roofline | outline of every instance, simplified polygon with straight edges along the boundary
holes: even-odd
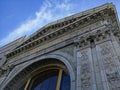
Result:
[[[112,3],[106,3],[102,5],[96,7],[86,10],[83,11],[69,16],[67,16],[63,18],[56,20],[45,25],[44,27],[47,27],[58,23],[63,22],[70,19],[75,18],[77,16],[82,16],[88,14],[92,11],[97,11],[95,10],[100,9],[101,6],[102,8],[107,6],[112,5],[112,6],[115,5],[111,2]]]
[[[89,14],[92,12],[93,13],[97,12],[101,10],[104,10],[102,9],[107,7],[111,8],[109,7],[115,8],[115,6],[111,1],[110,3],[106,3],[102,5],[95,7],[91,9],[86,10],[79,13],[68,16],[64,18],[62,18],[58,20],[56,20],[47,24],[39,29],[35,32],[29,36],[28,36],[26,40],[27,40],[35,35],[39,32],[48,27],[54,25],[58,23],[61,23],[65,21],[69,20],[73,18],[78,17]],[[114,10],[115,10],[115,9],[114,8]]]
[[[27,35],[20,37],[13,41],[5,45],[0,47],[0,49],[6,48],[13,45],[15,43],[20,40],[25,38],[26,36]]]

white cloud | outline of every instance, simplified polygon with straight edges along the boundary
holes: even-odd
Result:
[[[33,19],[27,19],[29,20],[25,19],[28,21],[23,21],[23,23],[17,28],[10,33],[9,34],[8,36],[3,39],[0,40],[0,46],[4,45],[20,37],[25,35],[29,35],[36,31],[37,30],[44,25],[50,22],[63,17],[67,16],[71,14],[71,10],[73,9],[73,1],[71,4],[70,0],[64,0],[61,2],[57,0],[45,0],[45,2],[43,4],[40,8],[40,10],[35,13],[35,18]]]

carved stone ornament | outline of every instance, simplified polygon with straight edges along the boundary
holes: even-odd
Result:
[[[102,55],[104,56],[107,55],[111,55],[109,54],[113,55],[113,50],[111,45],[110,44],[112,43],[109,42],[107,42],[105,43],[100,46]]]
[[[101,52],[103,63],[104,68],[106,73],[106,78],[107,76],[108,83],[111,89],[112,90],[120,90],[120,75],[118,71],[117,72],[117,67],[115,63],[114,57],[113,50],[110,46],[109,44],[111,43],[105,43],[100,46],[101,50]]]
[[[5,63],[6,59],[7,58],[3,55],[5,54],[0,54],[0,67]]]
[[[109,83],[112,90],[120,90],[120,76],[118,72],[113,72],[115,73],[107,74],[107,78]]]
[[[91,84],[91,78],[90,67],[88,63],[88,56],[86,51],[82,51],[84,52],[81,52],[81,84],[82,88],[87,89],[85,88],[90,88]]]
[[[14,67],[13,65],[9,66],[6,66],[0,67],[0,77],[3,76],[5,76],[9,74],[10,72]]]
[[[100,30],[94,31],[96,32],[89,33],[83,36],[78,37],[76,40],[74,40],[75,45],[79,48],[82,48],[89,47],[91,43],[91,41],[98,42],[106,40],[110,38],[110,31],[107,27],[105,28]],[[108,53],[106,52],[105,52],[103,53]]]

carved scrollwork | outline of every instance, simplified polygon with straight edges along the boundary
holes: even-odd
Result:
[[[88,58],[87,51],[83,51],[82,53],[81,51],[81,84],[82,88],[85,88],[83,89],[90,87],[91,85],[91,76],[90,67],[88,62]]]
[[[112,73],[116,71],[116,67],[114,63],[109,63],[111,64],[104,64],[104,68],[106,69],[106,73]]]
[[[108,81],[112,90],[119,90],[120,88],[120,76],[118,72],[113,72],[115,73],[107,74],[106,73]]]
[[[101,54],[103,55],[110,54],[110,48],[108,44],[105,44],[105,45],[101,47]]]
[[[87,78],[81,78],[81,80],[82,84],[81,84],[83,88],[87,88],[91,86],[90,79],[90,77],[85,77]]]
[[[0,68],[0,77],[8,75],[10,72],[14,67],[13,65],[9,66],[4,66]]]
[[[82,67],[81,74],[82,72],[81,79],[82,87],[86,88],[84,87],[88,88],[86,87],[90,87],[91,84],[90,79],[90,75],[91,77],[89,67],[87,64],[83,64],[85,65],[82,65]]]
[[[115,63],[114,55],[112,50],[113,50],[110,46],[109,44],[111,43],[106,42],[108,43],[105,43],[100,46],[101,50],[101,54],[103,62],[104,70],[105,68],[106,75],[108,82],[109,85],[112,90],[119,90],[120,88],[120,83],[119,85],[120,81],[120,76],[117,70],[117,65]]]
[[[88,60],[88,56],[86,51],[82,52],[81,51],[82,57],[81,58],[83,62]]]
[[[81,73],[83,74],[90,73],[89,67],[87,63],[85,63],[81,65],[82,68]]]
[[[107,64],[109,64],[113,62],[113,61],[112,57],[105,57],[104,59],[104,63]]]

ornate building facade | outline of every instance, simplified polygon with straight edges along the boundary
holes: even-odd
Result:
[[[108,3],[103,5],[83,12],[61,19],[51,23],[43,27],[33,34],[28,37],[22,37],[0,48],[0,90],[120,90],[120,32],[120,26],[117,14],[115,7],[112,3]]]

